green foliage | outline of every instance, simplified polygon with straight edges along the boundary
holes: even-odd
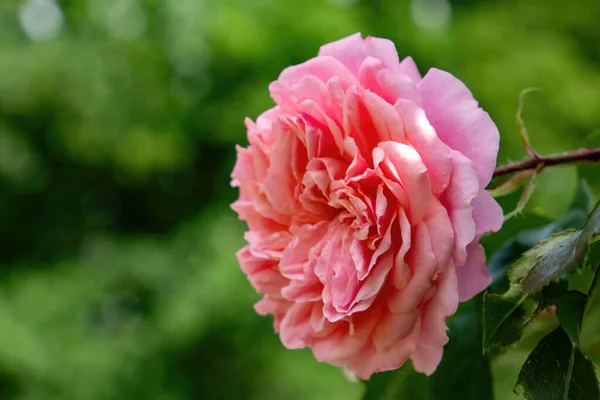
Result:
[[[565,278],[574,271],[575,265],[588,263],[584,258],[595,233],[599,229],[600,210],[597,204],[587,218],[580,230],[571,230],[552,235],[526,251],[515,261],[507,272],[510,288],[503,294],[485,293],[483,307],[483,344],[484,352],[503,349],[518,342],[526,326],[532,322],[536,316],[551,306],[556,306],[556,315],[560,326],[543,338],[528,357],[519,374],[518,382],[524,389],[524,395],[528,400],[545,399],[600,399],[597,379],[593,363],[581,349],[581,329],[590,304],[595,295],[599,272],[596,267],[587,294],[577,290],[568,290],[568,281],[564,279],[554,282],[557,278]],[[589,209],[591,202],[591,197],[586,184],[581,184],[570,212]],[[531,296],[537,303],[535,310],[528,316],[524,304]],[[513,246],[505,246],[502,251],[510,251]],[[509,255],[515,259],[514,251]],[[553,230],[545,228],[546,233]],[[598,263],[594,258],[591,263]]]
[[[594,366],[591,361],[570,338],[562,327],[558,327],[556,330],[546,336],[531,353],[524,365],[519,376],[518,384],[524,387],[524,396],[529,400],[595,400],[600,399],[600,393]]]
[[[559,219],[541,227],[522,231],[506,242],[493,254],[488,263],[488,268],[493,278],[492,287],[494,291],[504,291],[508,289],[508,273],[514,263],[521,259],[529,262],[535,257],[535,253],[530,257],[523,257],[529,250],[549,239],[552,235],[557,234],[565,230],[582,228],[593,205],[592,198],[587,181],[581,180],[579,185],[568,211]]]
[[[587,251],[587,241],[592,230],[589,220],[593,222],[595,213],[585,223],[591,202],[591,196],[586,182],[582,181],[574,198],[569,212],[561,219],[539,229],[522,233],[499,250],[490,261],[490,269],[496,281],[496,287],[507,276],[511,286],[504,294],[484,293],[483,310],[483,352],[503,349],[517,342],[521,337],[526,326],[533,321],[535,314],[558,301],[555,293],[550,290],[537,299],[539,303],[534,315],[528,315],[524,304],[529,294],[539,291],[552,281],[571,269]],[[583,226],[581,231],[571,230],[558,233],[552,233],[567,226]]]
[[[560,296],[557,300],[557,317],[562,327],[573,342],[578,343],[580,342],[580,332],[587,300],[587,296],[579,291],[567,291]]]
[[[528,320],[523,303],[528,297],[524,294],[521,285],[515,285],[503,295],[484,293],[483,310],[483,348],[484,354],[494,349],[502,349],[515,343],[520,339]]]
[[[493,381],[490,364],[490,357],[481,353],[481,320],[477,308],[475,308],[466,312],[461,313],[449,322],[449,336],[450,340],[444,350],[444,355],[441,363],[432,377],[432,383],[433,399],[482,400],[493,399]],[[477,305],[481,303],[481,295],[476,299]]]
[[[366,387],[362,400],[395,400],[400,399],[423,400],[430,400],[429,385],[427,378],[415,371],[409,362],[397,371],[393,371],[376,374],[370,379]]]
[[[510,282],[521,283],[526,294],[537,292],[553,280],[570,271],[581,262],[588,250],[589,243],[595,233],[600,227],[600,204],[599,202],[580,231],[567,231],[553,236],[549,239],[541,242],[531,250],[525,253],[523,258],[518,261],[508,272]]]

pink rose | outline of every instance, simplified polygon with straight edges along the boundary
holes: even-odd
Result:
[[[250,227],[245,236],[248,245],[238,252],[239,264],[263,299],[254,306],[259,314],[273,314],[275,328],[285,346],[292,349],[310,347],[317,360],[348,368],[365,380],[376,372],[396,369],[411,358],[415,369],[429,375],[434,372],[442,357],[443,346],[448,342],[446,319],[456,311],[457,304],[484,290],[491,282],[479,238],[485,232],[499,230],[503,221],[502,209],[484,189],[493,175],[499,144],[498,130],[464,84],[447,72],[432,68],[422,79],[411,57],[400,62],[392,41],[356,35],[322,46],[317,57],[285,69],[269,89],[276,106],[259,116],[255,124],[247,119],[249,148],[239,148],[231,183],[239,188],[241,194],[232,207]]]

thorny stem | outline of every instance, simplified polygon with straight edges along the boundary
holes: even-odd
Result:
[[[511,163],[497,167],[494,172],[493,177],[497,177],[502,176],[520,171],[536,169],[540,170],[548,166],[574,163],[581,162],[596,162],[600,161],[600,148],[590,149],[583,148],[570,152],[548,155],[546,156],[538,155],[523,161]]]

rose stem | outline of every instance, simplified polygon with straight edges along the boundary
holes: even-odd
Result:
[[[580,162],[596,162],[600,161],[600,148],[590,149],[584,148],[569,152],[544,156],[539,156],[518,162],[511,163],[497,167],[494,172],[493,177],[498,177],[520,171],[539,168],[540,170],[547,166],[566,164]]]

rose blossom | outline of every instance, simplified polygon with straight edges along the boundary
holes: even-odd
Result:
[[[455,312],[459,301],[467,300],[487,287],[491,280],[485,265],[485,254],[478,240],[483,233],[500,229],[503,219],[502,209],[484,189],[493,175],[499,144],[498,130],[464,84],[447,72],[433,68],[422,78],[411,57],[400,62],[392,41],[356,35],[322,46],[317,57],[285,69],[269,89],[276,106],[259,116],[255,124],[247,119],[249,148],[237,147],[237,162],[232,175],[232,185],[239,187],[240,198],[231,206],[250,227],[245,236],[248,245],[238,252],[238,261],[253,286],[264,298],[254,306],[258,313],[274,315],[274,326],[285,346],[292,349],[310,347],[317,360],[348,368],[365,380],[376,372],[397,369],[410,358],[416,370],[431,375],[440,361],[447,338],[446,319]]]

